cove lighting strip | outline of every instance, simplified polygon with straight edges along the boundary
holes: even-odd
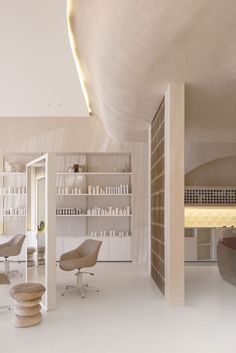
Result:
[[[236,207],[216,207],[218,206],[210,207],[203,206],[201,207],[185,207],[185,228],[206,227],[231,227],[232,225],[236,226]]]
[[[89,97],[86,89],[85,82],[86,82],[82,69],[79,57],[78,49],[76,43],[75,37],[74,22],[75,5],[75,1],[73,0],[67,0],[67,21],[69,40],[70,44],[77,71],[81,85],[82,90],[86,103],[88,110],[89,113],[93,112],[92,111],[90,105]]]

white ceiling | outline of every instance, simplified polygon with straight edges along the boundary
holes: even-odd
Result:
[[[218,140],[230,142],[236,141],[236,0],[130,0],[72,0],[76,7],[72,20],[76,37],[76,42],[87,81],[87,87],[91,102],[92,109],[96,115],[102,119],[107,129],[113,137],[120,139],[143,140],[148,124],[153,118],[169,82],[186,82],[186,129],[197,136],[206,130],[213,140],[216,129]]]
[[[0,0],[0,116],[4,117],[35,116],[61,116],[82,117],[89,116],[74,63],[69,43],[66,18],[66,0]]]

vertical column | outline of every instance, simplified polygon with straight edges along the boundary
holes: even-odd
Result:
[[[0,209],[3,209],[4,205],[4,198],[3,194],[4,182],[4,176],[1,174],[0,177],[0,186],[2,194],[1,193],[0,200]],[[4,217],[2,216],[0,216],[0,234],[4,234]],[[2,155],[0,155],[0,173],[1,173],[3,173],[4,169],[4,156]]]
[[[170,306],[180,306],[184,305],[184,299],[185,295],[184,290],[184,129],[185,101],[184,84],[170,84],[165,95],[165,178],[164,182],[165,196],[165,217],[164,226],[165,250],[165,295]]]
[[[47,160],[46,167],[46,227],[46,284],[47,291],[46,296],[46,304],[47,310],[52,310],[56,308],[56,157],[54,153],[48,153],[46,156]]]

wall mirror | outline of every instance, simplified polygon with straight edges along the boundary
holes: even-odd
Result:
[[[56,250],[55,231],[56,217],[56,179],[55,158],[54,154],[50,153],[42,156],[32,161],[27,164],[27,249],[26,276],[27,282],[41,283],[46,287],[46,291],[43,297],[42,303],[46,310],[54,309],[56,304]]]

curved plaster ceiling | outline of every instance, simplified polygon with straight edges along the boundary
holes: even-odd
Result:
[[[188,186],[235,186],[236,162],[236,155],[230,157],[218,158],[202,164],[194,169],[190,172],[185,175],[185,185]],[[227,170],[227,173],[224,172]]]
[[[73,32],[74,43],[81,62],[85,83],[93,113],[103,121],[108,132],[117,139],[141,141],[145,139],[147,127],[153,118],[169,82],[186,82],[186,126],[189,131],[198,132],[198,129],[210,129],[214,126],[219,128],[219,132],[229,130],[228,139],[232,142],[236,140],[236,134],[232,132],[236,127],[236,106],[235,102],[236,86],[236,50],[235,29],[236,7],[235,0],[177,0],[68,0],[68,4],[72,11],[69,17],[69,24]],[[224,126],[222,131],[222,120],[224,120]]]

